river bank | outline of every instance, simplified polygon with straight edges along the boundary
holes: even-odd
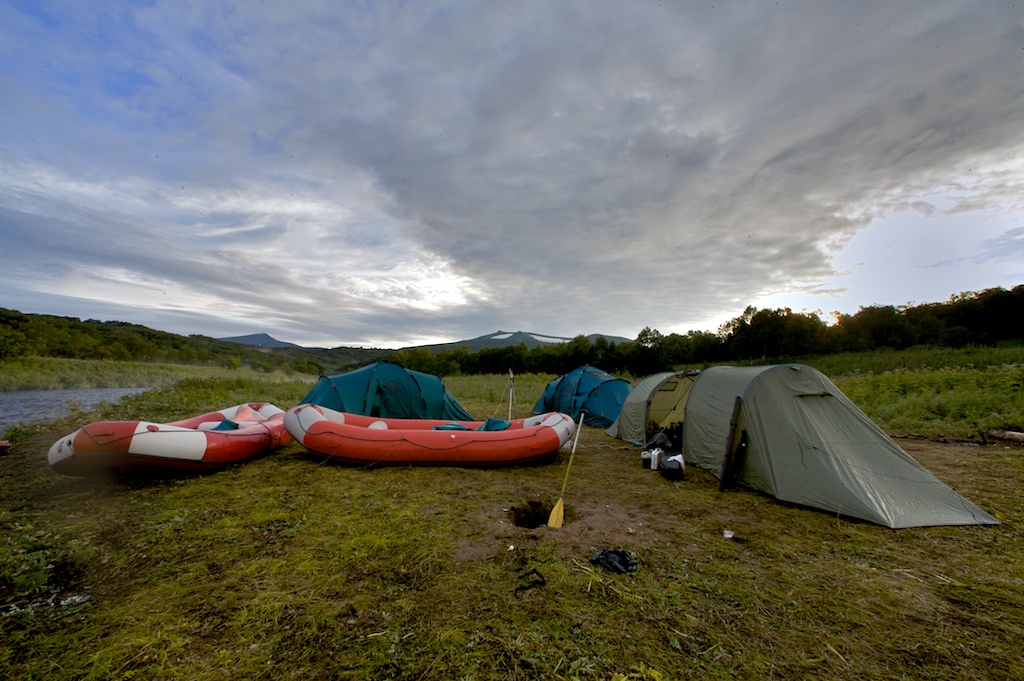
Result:
[[[31,423],[64,417],[70,414],[69,404],[73,404],[83,410],[90,410],[102,401],[115,402],[127,395],[133,395],[146,389],[144,388],[87,388],[83,389],[25,390],[0,392],[0,435],[13,423]]]

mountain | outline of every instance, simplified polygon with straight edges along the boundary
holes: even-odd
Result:
[[[217,339],[222,341],[263,347],[278,348],[301,348],[301,346],[295,344],[277,340],[265,333],[258,333],[241,336],[223,338]]]
[[[522,331],[509,332],[501,330],[466,340],[430,345],[404,347],[400,350],[409,350],[419,348],[425,348],[435,352],[448,349],[466,348],[473,353],[486,348],[495,348],[525,344],[530,350],[542,344],[557,344],[571,342],[572,338]],[[257,333],[248,335],[220,338],[216,340],[268,348],[296,348],[314,350],[322,350],[322,348],[307,348],[291,343],[280,341],[265,333]],[[602,334],[591,334],[585,337],[593,344],[599,337],[603,337],[610,343],[632,342],[632,339]]]
[[[456,350],[463,347],[474,353],[486,348],[496,348],[515,345],[524,344],[531,349],[543,344],[557,344],[570,342],[572,338],[562,337],[521,331],[509,332],[500,330],[493,333],[466,340],[433,345],[415,346],[437,352],[445,350]],[[610,343],[632,342],[628,338],[598,334],[587,335],[588,340],[592,343],[602,336]],[[410,350],[414,347],[408,347],[401,350]]]

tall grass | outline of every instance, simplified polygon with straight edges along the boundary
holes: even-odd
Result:
[[[316,377],[278,372],[262,372],[247,368],[230,369],[218,366],[68,359],[36,357],[27,357],[0,362],[0,391],[92,388],[169,387],[184,378],[243,378],[267,380],[295,380],[302,379],[315,380]]]
[[[994,347],[969,347],[958,349],[942,347],[921,346],[898,351],[889,349],[800,358],[796,361],[815,367],[830,377],[850,377],[896,371],[922,371],[953,368],[974,369],[983,369],[1024,364],[1024,345]]]
[[[881,351],[808,358],[803,361],[830,376],[841,390],[870,417],[890,434],[915,434],[938,438],[973,439],[994,428],[1024,430],[1024,347],[1011,347],[951,349],[947,348],[916,348],[904,351]]]
[[[444,379],[445,388],[475,417],[480,419],[492,417],[508,418],[510,407],[514,418],[530,415],[532,409],[539,400],[548,384],[556,376],[544,374],[522,374],[513,377],[503,376],[451,376]]]
[[[837,381],[837,386],[886,431],[895,434],[919,434],[934,437],[971,438],[984,435],[989,429],[1011,429],[1024,430],[1024,364],[983,368],[946,368],[914,371],[901,369],[879,374],[843,378]]]
[[[989,429],[1024,430],[1024,346],[1009,346],[959,349],[920,347],[900,351],[884,350],[798,358],[793,361],[814,367],[829,377],[852,401],[890,435],[918,435],[933,438],[965,440],[983,439]],[[702,369],[697,365],[684,368]]]

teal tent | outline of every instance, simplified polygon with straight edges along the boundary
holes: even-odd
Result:
[[[473,420],[472,416],[447,392],[439,377],[406,369],[392,362],[380,361],[347,373],[333,376],[322,376],[314,387],[303,399],[301,403],[323,406],[337,411],[389,418],[404,418],[462,420]]]
[[[622,379],[616,379],[602,370],[591,366],[582,366],[550,382],[546,388],[542,396],[533,409],[533,413],[562,412],[577,421],[581,410],[585,410],[584,423],[593,427],[608,428],[618,416],[624,401],[631,389],[630,383]]]

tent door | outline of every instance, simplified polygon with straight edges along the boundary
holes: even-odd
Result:
[[[726,448],[721,469],[719,474],[720,484],[720,491],[727,488],[738,469],[735,460],[737,451],[740,447],[735,438],[738,421],[739,413],[742,402],[741,396],[736,396],[730,420],[726,442]],[[741,442],[745,441],[745,431],[740,439]]]
[[[719,488],[722,491],[729,487],[733,486],[744,466],[747,452],[747,431],[742,429],[739,440],[736,444],[729,459],[727,468],[723,467],[724,469]]]

